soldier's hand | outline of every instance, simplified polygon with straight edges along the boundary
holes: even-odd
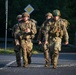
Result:
[[[19,42],[16,42],[16,45],[20,45]]]
[[[32,31],[28,28],[24,31],[27,33],[31,32]]]
[[[65,45],[68,45],[68,42],[65,42]]]
[[[48,41],[45,41],[45,44],[48,44]]]
[[[15,40],[15,45],[20,45],[19,41],[16,39]]]
[[[39,45],[43,43],[41,42],[40,40],[38,43]]]

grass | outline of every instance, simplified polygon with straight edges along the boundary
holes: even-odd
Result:
[[[4,48],[0,48],[0,54],[15,54],[14,49],[15,48],[7,48],[5,51]],[[38,50],[34,48],[32,51],[33,54],[38,54],[40,52]]]
[[[5,51],[4,48],[0,48],[0,54],[15,54],[14,50],[13,46],[12,48],[7,48]],[[32,52],[33,54],[37,54],[41,52],[39,49],[40,47],[36,44],[34,44]]]
[[[7,48],[5,51],[4,48],[0,48],[0,54],[15,54],[15,53],[13,49],[14,48]]]
[[[5,51],[4,48],[0,48],[0,54],[15,54],[14,49],[15,48],[7,48]],[[43,52],[43,51],[40,46],[36,45],[34,45],[34,47],[32,51],[33,54],[37,54]],[[62,52],[76,52],[76,47],[75,49],[70,47],[64,47],[63,45],[61,53]]]

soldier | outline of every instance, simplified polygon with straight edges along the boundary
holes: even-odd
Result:
[[[67,23],[69,22],[65,23],[61,17],[60,19],[61,14],[59,10],[54,10],[53,13],[54,19],[50,21],[49,25],[50,23],[50,27],[47,28],[47,32],[45,38],[46,39],[45,43],[49,41],[49,43],[50,55],[53,67],[55,70],[57,68],[57,64],[59,55],[59,51],[61,51],[61,46],[62,38],[64,35],[65,41],[66,46],[68,43],[69,36],[68,35],[67,29],[65,25],[65,24],[69,24]],[[49,33],[49,34],[48,35],[48,33]]]
[[[46,31],[47,26],[49,26],[49,25],[48,21],[53,18],[52,14],[49,12],[45,15],[46,17],[46,19],[43,23],[39,31],[38,38],[38,42],[40,46],[41,43],[44,51],[44,56],[46,63],[45,62],[45,67],[49,67],[50,63],[49,56],[48,50],[49,51],[47,42],[45,45],[45,40],[46,42],[45,37],[46,35],[44,34],[48,31]]]
[[[20,49],[20,42],[17,36],[17,35],[19,31],[18,32],[19,28],[19,24],[22,20],[22,15],[18,15],[16,19],[17,19],[18,23],[13,26],[12,31],[14,38],[14,46],[15,44],[14,50],[16,54],[16,58],[17,66],[20,67],[21,66],[21,62]]]
[[[24,12],[23,14],[22,12],[22,16],[23,20],[21,24],[19,25],[20,29],[20,31],[18,35],[19,35],[21,43],[22,50],[23,52],[23,67],[28,67],[28,64],[32,63],[31,62],[31,57],[33,45],[32,40],[37,32],[35,23],[30,20],[29,21],[30,15],[26,12]]]

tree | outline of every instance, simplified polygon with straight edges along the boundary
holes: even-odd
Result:
[[[70,29],[70,32],[74,32],[76,31],[76,24],[75,26],[76,22],[75,23],[76,17],[75,15],[76,11],[76,5],[75,0],[63,0],[65,1],[61,0],[8,0],[9,4],[8,2],[9,6],[8,4],[9,9],[8,10],[8,29],[14,25],[17,21],[16,22],[16,17],[18,14],[22,14],[24,12],[24,8],[29,4],[31,4],[35,10],[33,13],[32,11],[31,18],[35,18],[33,19],[37,20],[38,24],[38,26],[42,26],[41,25],[45,19],[45,15],[47,12],[51,12],[51,14],[54,9],[59,9],[61,11],[61,15],[64,19],[65,18],[69,20],[71,24],[70,27],[74,28],[74,30],[72,31]],[[5,0],[0,0],[0,11],[1,9],[0,16],[0,24],[1,26],[0,33],[4,33],[5,31],[4,32],[5,28]],[[2,36],[4,36],[3,34]]]

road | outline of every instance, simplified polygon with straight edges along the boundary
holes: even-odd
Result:
[[[0,55],[0,75],[18,75],[16,74],[21,75],[76,75],[76,53],[60,53],[60,56],[59,57],[57,69],[52,69],[52,66],[49,67],[51,68],[45,68],[44,66],[45,62],[43,53],[39,54],[33,54],[32,57],[32,63],[27,67],[29,68],[17,67],[16,66],[15,55]],[[22,60],[21,62],[23,62]]]

